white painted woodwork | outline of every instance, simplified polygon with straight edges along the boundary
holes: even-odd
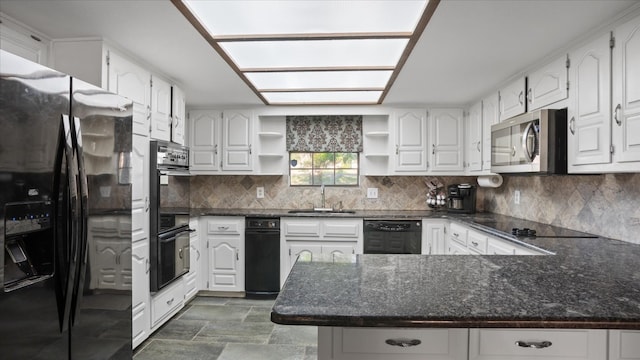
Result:
[[[421,254],[426,255],[431,255],[429,254],[438,255],[445,254],[446,238],[446,228],[448,221],[429,219],[423,219],[422,244]]]
[[[149,159],[149,151],[150,151],[148,138],[134,133],[133,137],[131,158],[132,200],[132,241],[139,241],[143,240],[148,241],[149,237],[149,175],[150,170]]]
[[[189,128],[190,134],[189,138],[190,156],[190,171],[197,173],[201,171],[215,172],[220,170],[219,154],[221,146],[219,141],[221,128],[221,113],[216,111],[189,111],[189,120],[190,124]]]
[[[174,85],[172,88],[172,96],[171,119],[171,141],[178,144],[185,145],[186,112],[186,106],[185,108],[186,101],[184,92],[178,87]]]
[[[640,360],[640,331],[636,330],[609,330],[609,356],[608,360]]]
[[[150,315],[150,284],[149,272],[150,268],[149,257],[149,245],[148,241],[140,241],[133,244],[132,249],[132,266],[133,282],[135,285],[132,289],[132,336],[133,348],[135,348],[149,337],[151,320]]]
[[[1,16],[0,29],[0,49],[4,50],[34,62],[47,66],[48,56],[48,49],[50,41],[46,39],[40,34],[36,34],[11,19]]]
[[[394,171],[399,173],[408,172],[426,172],[428,167],[426,148],[427,148],[427,112],[423,109],[397,109],[395,118],[396,122],[395,127],[396,134],[395,155],[396,160],[395,163]]]
[[[483,163],[482,167],[484,172],[490,173],[491,169],[491,126],[500,123],[498,94],[496,93],[486,97],[482,101],[482,112],[483,126],[482,131],[483,135],[482,154],[482,159]]]
[[[465,140],[466,148],[466,171],[472,173],[483,171],[483,153],[484,149],[483,144],[483,131],[484,127],[483,110],[483,102],[477,102],[469,108],[469,113],[466,119],[467,136]]]
[[[240,292],[244,291],[245,284],[244,280],[245,258],[244,227],[245,217],[203,217],[203,223],[206,224],[207,232],[207,238],[209,250],[207,268],[208,266],[208,290],[217,291],[225,291]]]
[[[182,281],[174,281],[162,289],[151,297],[151,327],[153,331],[157,330],[162,324],[168,320],[184,306],[184,285]]]
[[[535,70],[528,75],[527,102],[528,100],[527,111],[530,111],[542,108],[559,101],[567,98],[568,94],[567,83],[568,75],[566,63],[568,57],[564,55],[555,60]]]
[[[158,77],[152,76],[151,93],[151,138],[156,140],[171,141],[171,107],[172,103],[171,94],[171,85],[166,81]]]
[[[252,160],[253,155],[252,146],[252,115],[251,111],[237,110],[224,110],[223,115],[222,134],[223,154],[222,169],[226,171],[252,171]]]
[[[522,114],[526,112],[526,78],[522,77],[499,89],[499,96],[500,122],[514,116]]]
[[[369,115],[363,117],[363,152],[360,157],[361,171],[364,174],[369,176],[380,175],[387,175],[391,172],[390,165],[390,154],[392,153],[390,132],[391,133],[390,115]]]
[[[463,127],[464,121],[462,109],[434,109],[429,112],[430,130],[430,146],[429,150],[432,165],[430,170],[433,172],[444,172],[461,173],[464,169],[463,163],[464,151],[463,139],[464,135]]]

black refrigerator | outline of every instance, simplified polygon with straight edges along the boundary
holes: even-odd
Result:
[[[61,73],[0,50],[0,245],[2,249],[0,259],[0,359],[131,359],[131,196],[132,104],[126,99]]]

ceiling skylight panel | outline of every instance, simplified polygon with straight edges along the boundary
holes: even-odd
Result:
[[[384,71],[334,71],[280,72],[244,73],[259,91],[267,89],[332,89],[341,88],[350,89],[381,88],[385,87],[392,73],[391,69]]]
[[[319,0],[303,1],[299,0],[269,1],[219,1],[185,0],[184,2],[214,37],[245,34],[261,35],[270,34],[346,33],[413,32],[428,2],[424,0],[393,0],[389,1],[377,0],[368,1],[362,0],[355,1]]]
[[[271,68],[332,68],[355,67],[359,68],[374,67],[395,67],[399,60],[407,44],[408,39],[364,39],[362,40],[325,40],[303,41],[273,41],[227,42],[220,43],[220,45],[241,70]]]
[[[264,92],[262,94],[270,104],[376,104],[383,91],[334,91],[332,92]]]

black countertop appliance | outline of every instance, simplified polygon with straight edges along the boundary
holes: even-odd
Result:
[[[468,214],[475,213],[476,205],[476,187],[469,184],[454,184],[447,187],[447,211],[453,213],[463,213]]]

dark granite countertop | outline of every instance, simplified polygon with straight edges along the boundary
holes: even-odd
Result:
[[[619,329],[640,329],[640,246],[616,240],[597,237],[568,237],[593,235],[494,214],[457,215],[427,212],[423,218],[442,217],[471,226],[512,241],[518,241],[550,251],[555,255],[527,256],[474,255],[462,256],[434,255],[357,255],[340,258],[315,258],[313,262],[297,261],[273,307],[271,318],[275,323],[326,326],[448,327],[602,328]],[[539,228],[543,236],[518,238],[510,234],[511,227]]]

